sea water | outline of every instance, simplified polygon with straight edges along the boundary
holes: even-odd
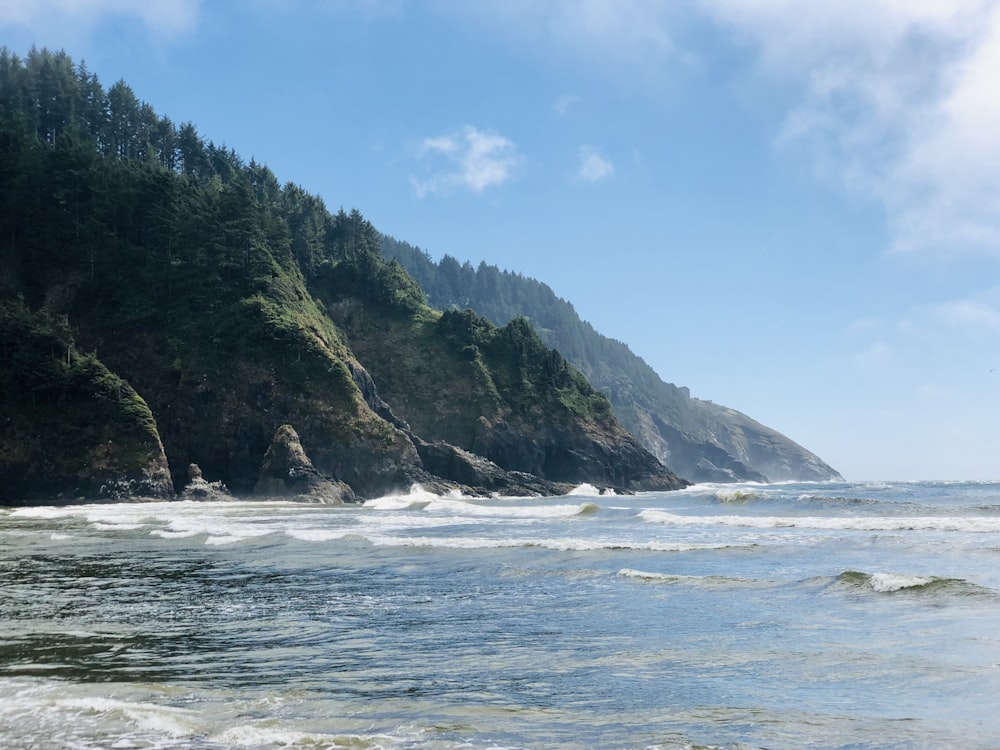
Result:
[[[761,485],[700,485],[680,492],[601,497],[587,486],[566,497],[480,500],[412,492],[350,508],[279,502],[183,502],[0,509],[0,748],[703,748],[1000,748],[1000,483],[825,483]]]

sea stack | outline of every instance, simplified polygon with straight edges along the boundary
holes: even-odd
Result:
[[[264,457],[259,478],[254,488],[254,495],[269,497],[278,497],[330,504],[338,504],[355,501],[354,493],[347,484],[325,476],[316,469],[301,444],[298,434],[291,425],[285,424],[278,428]]]

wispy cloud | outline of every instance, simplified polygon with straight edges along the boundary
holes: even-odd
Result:
[[[153,2],[137,2],[133,0],[3,0],[0,4],[0,26],[20,26],[33,31],[40,31],[53,27],[74,27],[78,29],[91,27],[111,16],[130,16],[136,18],[158,34],[168,36],[187,31],[194,27],[198,17],[200,0],[157,0]]]
[[[706,19],[722,33],[712,43],[735,44],[750,52],[758,74],[749,85],[771,86],[787,99],[772,138],[779,149],[804,157],[820,177],[849,194],[876,202],[884,210],[893,249],[900,252],[983,252],[1000,254],[1000,0],[839,0],[825,3],[808,0],[694,0],[688,4],[646,0],[508,0],[502,3],[461,3],[442,0],[440,7],[485,21],[503,33],[523,39],[549,54],[554,50],[603,64],[612,61],[628,65],[630,78],[670,75],[673,68],[712,54],[712,47],[703,45]]]
[[[798,92],[775,142],[781,147],[805,150],[821,175],[850,192],[877,200],[885,209],[896,251],[947,251],[976,250],[1000,254],[1000,84],[1000,4],[994,0],[955,0],[951,2],[905,2],[901,0],[848,0],[822,4],[796,0],[701,0],[702,5],[723,27],[734,28],[756,53],[761,74],[788,85]]]
[[[558,97],[552,106],[553,111],[559,116],[562,117],[566,116],[572,106],[579,101],[579,97],[569,94],[565,94]]]
[[[614,173],[614,164],[606,158],[594,147],[585,145],[579,148],[579,163],[577,175],[583,181],[594,183],[611,177]]]
[[[432,193],[447,193],[457,189],[464,189],[479,194],[487,188],[501,185],[514,178],[522,166],[523,159],[514,142],[492,130],[480,130],[471,126],[466,126],[458,132],[424,139],[417,150],[417,157],[430,171],[424,178],[410,177],[417,194],[421,198]]]
[[[1000,312],[994,307],[984,302],[966,299],[953,301],[939,305],[933,310],[936,318],[950,327],[965,333],[975,335],[1000,332]]]

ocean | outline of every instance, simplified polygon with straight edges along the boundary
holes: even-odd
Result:
[[[1000,482],[862,483],[701,485],[679,492],[602,496],[586,485],[565,497],[480,500],[430,495],[418,489],[349,508],[251,501],[142,503],[0,509],[0,748],[18,749],[437,748],[1000,748]]]

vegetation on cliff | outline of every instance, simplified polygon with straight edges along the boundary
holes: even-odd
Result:
[[[593,459],[605,437],[633,449],[604,399],[520,322],[463,340],[448,316],[429,309],[420,288],[399,264],[381,258],[379,233],[358,211],[330,213],[319,198],[291,183],[281,185],[269,168],[201,139],[190,123],[177,126],[140,101],[123,81],[105,90],[94,76],[63,53],[32,50],[25,59],[0,49],[0,295],[12,332],[3,341],[21,342],[25,325],[46,331],[53,342],[75,341],[68,363],[87,363],[120,383],[128,404],[147,403],[143,424],[161,439],[177,489],[187,483],[189,466],[196,463],[209,481],[221,480],[236,492],[250,492],[259,479],[262,460],[279,426],[293,426],[317,471],[334,482],[345,482],[363,498],[428,477],[414,443],[420,431],[406,423],[410,404],[430,396],[469,406],[447,430],[428,429],[423,439],[446,442],[461,420],[471,433],[480,419],[503,419],[512,439],[535,439],[525,432],[529,413],[539,425],[552,420],[582,436],[558,477],[567,481],[594,481]],[[0,426],[0,486],[15,474],[42,475],[47,444],[59,457],[92,450],[96,438],[77,424],[84,411],[53,407],[49,367],[26,365],[36,380],[33,403],[19,397]],[[643,461],[603,474],[625,488],[640,479],[680,484],[648,455]],[[43,442],[32,447],[12,425],[34,425]],[[392,324],[392,341],[366,335],[372,326]],[[24,377],[5,356],[0,371],[8,381]],[[71,445],[52,444],[43,436],[62,427]],[[341,327],[347,309],[356,311],[363,324]],[[116,421],[101,416],[112,432]]]
[[[696,481],[825,480],[839,478],[837,472],[812,453],[776,431],[735,410],[691,397],[688,389],[663,381],[651,367],[621,342],[605,337],[580,318],[570,303],[556,296],[548,285],[482,262],[477,268],[446,255],[437,263],[425,252],[405,242],[383,236],[382,250],[386,258],[399,262],[422,287],[430,304],[441,309],[470,308],[499,326],[521,316],[529,321],[546,345],[556,348],[595,386],[608,397],[618,419],[652,453],[683,476]]]
[[[146,403],[127,383],[106,368],[94,355],[81,354],[75,347],[66,318],[54,319],[44,311],[31,313],[19,298],[0,301],[0,380],[0,478],[0,502],[50,499],[60,495],[68,498],[87,497],[110,499],[138,494],[161,498],[172,493],[165,456],[154,419]]]

